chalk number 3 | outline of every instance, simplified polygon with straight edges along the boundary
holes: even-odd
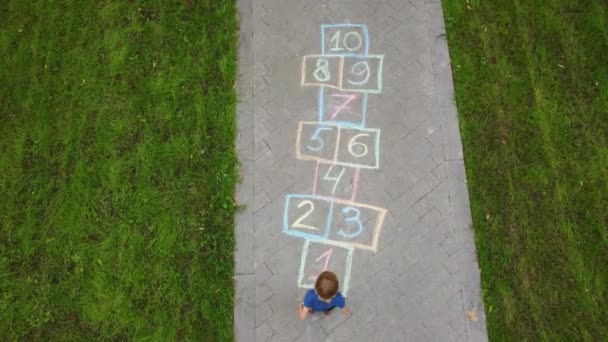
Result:
[[[361,213],[359,209],[352,207],[346,207],[342,209],[342,213],[345,215],[352,213],[355,215],[345,218],[345,222],[354,222],[357,228],[352,232],[347,233],[342,228],[336,233],[345,238],[350,239],[354,238],[361,234],[364,228],[360,220],[360,215]]]

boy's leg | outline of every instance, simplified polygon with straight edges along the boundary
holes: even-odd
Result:
[[[303,304],[300,304],[299,309],[298,315],[301,320],[302,320],[306,319],[307,315],[314,312],[312,309],[308,308]]]

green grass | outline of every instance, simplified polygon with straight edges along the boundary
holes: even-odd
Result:
[[[58,340],[127,339],[216,341],[233,339],[233,215],[236,209],[232,198],[238,175],[234,143],[235,135],[236,15],[234,1],[31,1],[13,0],[0,3],[0,229],[0,340]]]
[[[496,341],[544,341],[608,340],[608,5],[603,0],[503,1],[457,1],[443,0],[463,140],[475,233],[482,275],[482,286],[490,338]]]

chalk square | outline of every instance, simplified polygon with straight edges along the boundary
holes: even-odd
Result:
[[[339,138],[337,151],[338,151],[336,160],[342,165],[373,169],[379,169],[380,130],[373,128],[353,128],[341,127],[339,133]]]
[[[354,168],[333,163],[321,161],[318,161],[315,170],[313,181],[313,194],[326,197],[350,200],[355,200],[358,188],[358,184],[360,172],[360,168]]]
[[[344,56],[334,55],[307,55],[303,57],[301,69],[301,86],[326,86],[339,89],[341,87],[343,64]]]
[[[321,48],[322,54],[355,55],[368,54],[369,50],[369,36],[367,26],[362,24],[354,24],[345,23],[341,24],[327,24],[321,25]]]
[[[378,241],[383,225],[387,210],[379,207],[350,201],[334,200],[333,215],[329,232],[328,239],[334,243],[341,246],[349,246],[360,249],[376,252]]]
[[[283,232],[288,235],[310,239],[321,239],[326,238],[329,233],[329,229],[331,222],[333,202],[313,195],[287,194],[285,202],[283,220]]]
[[[333,123],[312,122],[300,121],[296,139],[296,158],[302,160],[325,160],[330,161],[336,159],[337,149],[337,136],[339,133],[339,127]]]
[[[377,93],[382,93],[382,77],[383,61],[384,55],[359,55],[357,56],[345,56],[344,58],[341,85],[340,90],[354,92]]]
[[[343,92],[339,90],[331,88],[321,87],[319,90],[319,108],[318,113],[319,121],[334,122],[342,127],[365,127],[368,93],[347,92]]]
[[[317,241],[305,240],[301,257],[300,267],[297,286],[301,288],[314,288],[315,281],[319,274],[326,270],[330,271],[336,274],[340,282],[340,291],[346,298],[348,291],[351,274],[353,252],[352,248],[337,246],[328,241]]]

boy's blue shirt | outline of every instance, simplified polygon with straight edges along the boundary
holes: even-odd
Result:
[[[340,308],[344,308],[345,304],[345,299],[341,293],[339,292],[335,295],[329,303],[326,302],[320,299],[314,289],[309,289],[304,298],[304,306],[312,309],[315,311],[325,311],[330,309],[336,306]]]

